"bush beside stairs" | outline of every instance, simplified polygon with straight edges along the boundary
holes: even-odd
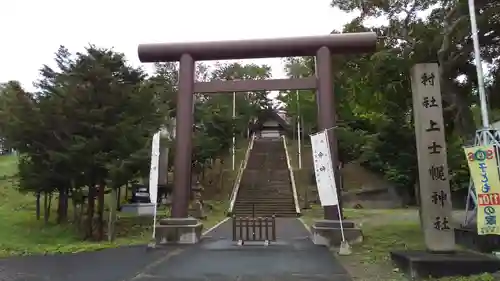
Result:
[[[296,211],[295,206],[291,181],[287,163],[285,148],[281,138],[271,139],[264,139],[255,139],[254,145],[250,152],[246,168],[243,172],[238,193],[235,202],[233,210],[233,214],[237,216],[247,216],[266,217],[274,215],[277,217],[293,217],[298,215]]]

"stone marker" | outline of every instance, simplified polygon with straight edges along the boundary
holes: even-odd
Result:
[[[493,258],[468,252],[456,252],[455,247],[455,239],[453,225],[451,198],[444,128],[442,103],[439,79],[439,69],[437,63],[429,63],[425,64],[418,64],[411,70],[411,79],[416,140],[419,176],[420,218],[426,247],[426,251],[409,251],[391,252],[391,257],[397,267],[401,269],[413,279],[432,277],[438,277],[475,274],[485,272],[494,272],[500,270],[500,260]]]
[[[204,189],[200,182],[198,180],[196,184],[192,189],[193,195],[193,210],[194,212],[193,216],[198,219],[206,219],[206,217],[204,213],[202,196],[202,192]]]
[[[418,159],[420,208],[420,213],[425,242],[427,249],[434,252],[447,252],[455,250],[455,243],[453,227],[451,226],[452,220],[452,209],[445,137],[441,95],[439,81],[439,71],[437,63],[419,64],[414,67],[411,74],[416,142]]]

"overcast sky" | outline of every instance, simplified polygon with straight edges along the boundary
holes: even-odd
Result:
[[[327,34],[334,29],[340,29],[352,16],[329,7],[330,0],[145,0],[137,1],[99,0],[74,1],[52,0],[18,0],[0,2],[0,29],[3,43],[0,48],[0,82],[11,80],[19,80],[28,90],[33,90],[32,83],[38,76],[38,70],[42,64],[51,64],[53,56],[59,45],[66,45],[72,52],[79,51],[89,43],[104,47],[113,47],[118,51],[125,53],[129,61],[135,65],[141,65],[137,57],[137,45],[141,43],[243,39]],[[284,78],[283,66],[280,59],[264,59],[251,61],[272,65],[274,78]],[[184,11],[195,10],[190,16],[185,16]]]

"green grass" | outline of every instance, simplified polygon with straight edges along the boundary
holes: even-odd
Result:
[[[344,265],[354,276],[354,281],[398,281],[406,280],[401,273],[393,268],[389,255],[389,251],[402,250],[421,250],[425,248],[423,236],[417,216],[409,216],[415,210],[401,209],[380,210],[356,209],[345,209],[345,215],[350,220],[363,224],[362,228],[364,237],[363,243],[356,245],[352,245],[352,255],[348,256],[339,256],[339,258]],[[498,280],[498,276],[496,277],[490,274],[483,274],[474,276],[433,279],[428,280],[451,281],[489,281]],[[303,215],[304,222],[308,225],[312,225],[315,219],[323,218],[322,208],[319,206],[313,206],[312,210],[307,210]]]
[[[290,158],[291,165],[293,169],[298,169],[298,141],[295,139],[288,138],[286,139],[287,143],[287,147]],[[312,154],[311,145],[302,143],[301,156],[302,154],[302,167],[311,170],[313,165],[312,160]]]
[[[39,254],[68,253],[97,250],[121,246],[147,243],[151,239],[152,231],[152,217],[134,217],[127,215],[121,215],[116,223],[117,239],[112,242],[101,242],[83,241],[75,226],[70,223],[59,225],[52,222],[55,218],[55,214],[51,214],[51,221],[46,225],[42,219],[36,221],[36,214],[35,197],[31,194],[21,194],[12,186],[17,166],[17,158],[13,156],[0,156],[0,256]],[[209,228],[225,217],[226,203],[217,201],[207,201],[214,209],[207,214],[207,220],[203,222],[205,228]],[[53,198],[52,209],[56,208],[56,198]]]

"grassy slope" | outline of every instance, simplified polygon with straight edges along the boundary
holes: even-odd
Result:
[[[238,172],[241,163],[244,159],[248,145],[248,140],[244,139],[237,139],[235,150],[235,171],[232,170],[232,158],[230,154],[226,156],[223,164],[215,163],[212,169],[207,169],[205,175],[206,173],[205,181],[202,182],[205,188],[204,195],[205,199],[211,199],[217,201],[227,201],[232,191],[234,182]],[[208,183],[211,178],[212,184]]]
[[[302,145],[302,152],[301,150],[302,157],[303,169],[301,170],[298,169],[298,142],[295,140],[287,139],[288,149],[291,159],[292,166],[295,170],[295,174],[301,182],[306,183],[310,183],[310,176],[313,170],[312,152],[310,144]],[[366,171],[362,169],[345,169],[348,167],[344,167],[343,171],[344,179],[344,188],[347,190],[359,190],[363,185],[363,181],[369,181],[372,179],[366,178]]]
[[[95,250],[125,245],[146,243],[150,238],[151,233],[152,217],[132,217],[128,215],[119,215],[116,228],[117,232],[117,239],[113,243],[82,241],[72,225],[57,225],[51,222],[45,225],[43,219],[37,222],[35,214],[35,197],[31,194],[20,194],[13,186],[13,178],[17,169],[17,158],[13,156],[0,156],[0,256],[21,255],[43,253],[65,253]],[[229,156],[224,165],[225,174],[223,178],[225,187],[222,191],[226,193],[215,200],[205,200],[214,208],[207,215],[207,220],[203,221],[205,229],[210,228],[224,218],[227,205],[228,193],[231,189],[233,180],[237,171],[231,171],[231,159]],[[240,142],[236,155],[236,166],[237,168],[244,157],[248,143]],[[56,198],[51,205],[54,206]],[[160,217],[162,212],[158,212]]]
[[[40,253],[57,253],[76,252],[88,250],[94,250],[118,246],[121,245],[142,243],[146,241],[149,236],[150,227],[146,228],[132,227],[138,221],[132,222],[134,219],[127,218],[118,221],[117,225],[124,227],[130,227],[129,235],[123,236],[119,235],[117,240],[113,243],[103,242],[99,243],[86,241],[82,241],[73,226],[69,224],[63,225],[57,225],[51,222],[45,225],[43,220],[37,221],[35,215],[35,197],[31,194],[21,194],[13,187],[12,178],[16,171],[16,158],[12,156],[0,156],[0,175],[5,177],[0,182],[0,218],[0,256],[18,255]],[[120,231],[120,227],[117,228],[120,233],[125,231]]]

